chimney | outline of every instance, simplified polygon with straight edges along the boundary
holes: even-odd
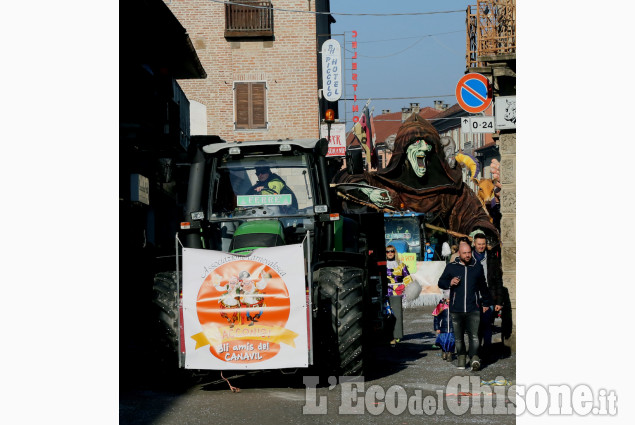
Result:
[[[443,105],[441,100],[435,100],[434,103],[434,109],[441,111],[443,110]]]
[[[412,113],[412,112],[411,108],[407,108],[405,107],[403,108],[402,109],[402,117],[401,121],[404,122]]]
[[[419,103],[410,103],[410,107],[411,107],[413,113],[418,114],[420,112],[420,108]]]
[[[443,110],[447,110],[449,106],[447,103],[444,103],[443,106]]]
[[[390,110],[389,109],[386,109],[382,110],[382,115],[385,114],[389,114],[390,112]]]

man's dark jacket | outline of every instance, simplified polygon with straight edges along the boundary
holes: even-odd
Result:
[[[489,289],[490,295],[494,305],[503,305],[503,290],[502,269],[500,259],[490,250],[486,250],[486,282]]]
[[[467,265],[463,264],[458,256],[454,262],[447,264],[444,271],[440,277],[438,283],[439,288],[444,289],[450,289],[450,313],[465,312],[471,312],[480,310],[480,307],[492,305],[492,300],[485,279],[484,271],[482,266],[473,256]],[[460,284],[454,286],[450,286],[450,281],[457,276],[461,278]],[[482,298],[482,303],[478,299]]]

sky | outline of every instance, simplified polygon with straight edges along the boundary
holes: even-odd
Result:
[[[456,103],[454,92],[457,82],[465,73],[466,33],[466,9],[469,4],[476,5],[476,0],[401,0],[397,1],[367,0],[363,2],[347,0],[333,0],[330,5],[337,23],[332,24],[331,33],[345,47],[346,69],[344,76],[347,84],[346,98],[353,98],[351,63],[356,61],[358,68],[357,104],[362,108],[369,97],[372,101],[369,107],[375,107],[374,114],[378,116],[385,108],[397,113],[403,107],[409,107],[411,102],[418,102],[421,107],[432,106],[435,99],[451,106]],[[355,16],[337,15],[337,13],[409,13],[440,12],[453,11],[459,12],[412,16]],[[357,59],[351,59],[353,52],[351,46],[353,31],[357,31]],[[346,110],[349,121],[353,102],[347,102],[346,106],[340,104],[340,119]],[[385,99],[381,98],[416,97],[412,99]]]

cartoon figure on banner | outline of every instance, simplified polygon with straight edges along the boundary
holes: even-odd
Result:
[[[195,350],[207,345],[212,356],[224,362],[240,364],[256,363],[273,358],[280,352],[281,344],[285,344],[292,348],[296,348],[297,333],[287,328],[287,323],[290,318],[292,301],[284,279],[274,268],[259,262],[246,259],[228,262],[217,267],[205,277],[197,295],[196,312],[201,331],[189,337],[196,341]]]
[[[221,291],[227,291],[220,297],[219,302],[221,311],[220,315],[230,324],[230,327],[234,327],[235,323],[241,324],[240,319],[239,308],[240,310],[239,293],[240,289],[238,277],[234,276],[231,277],[226,285],[221,285],[222,277],[218,275],[213,275],[213,284],[216,290]]]
[[[241,306],[245,309],[245,316],[246,320],[251,322],[248,326],[253,326],[258,319],[262,316],[265,305],[264,300],[265,294],[261,292],[267,286],[267,282],[270,276],[262,271],[260,267],[255,274],[260,274],[261,279],[256,282],[247,271],[241,271],[239,275],[242,293],[240,299]]]

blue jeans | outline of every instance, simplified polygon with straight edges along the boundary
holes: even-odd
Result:
[[[458,355],[466,355],[466,350],[464,342],[464,334],[466,330],[468,335],[469,349],[468,353],[470,358],[474,357],[478,353],[479,343],[478,333],[480,320],[480,313],[477,309],[476,311],[465,313],[460,312],[456,313],[450,313],[451,315],[454,328],[456,351]]]

